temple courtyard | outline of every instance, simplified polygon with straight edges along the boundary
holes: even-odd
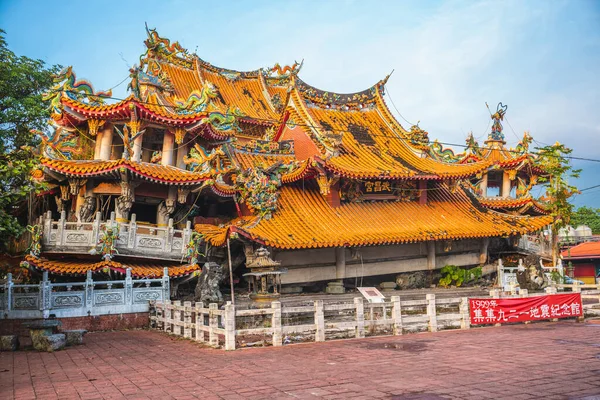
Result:
[[[359,398],[420,399],[597,399],[600,394],[600,323],[561,321],[444,332],[290,345],[279,348],[250,348],[228,352],[202,347],[194,342],[172,337],[162,333],[142,330],[136,331],[92,333],[86,336],[84,345],[53,353],[26,351],[0,354],[0,399],[117,399],[246,399],[314,398],[335,399]]]

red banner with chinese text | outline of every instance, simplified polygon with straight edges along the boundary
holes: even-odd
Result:
[[[580,293],[575,293],[571,294],[563,294],[540,296],[524,298],[486,299],[469,299],[471,324],[490,324],[541,320],[558,318],[577,317],[583,315],[583,307]]]

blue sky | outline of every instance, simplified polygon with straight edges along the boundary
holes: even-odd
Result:
[[[110,88],[123,80],[144,49],[144,23],[156,28],[161,36],[180,41],[182,45],[212,64],[233,69],[246,70],[304,60],[301,78],[312,85],[329,91],[352,92],[368,87],[394,70],[386,88],[402,117],[397,117],[405,127],[418,121],[431,137],[446,142],[462,144],[470,131],[483,142],[487,134],[489,115],[484,102],[494,108],[499,101],[509,105],[505,130],[507,140],[513,147],[527,129],[539,143],[563,142],[574,149],[573,155],[600,159],[600,15],[600,2],[592,1],[367,1],[236,1],[232,2],[184,1],[4,1],[0,1],[0,27],[6,31],[10,48],[17,53],[41,59],[51,64],[73,65],[78,77],[90,80],[98,90]],[[600,184],[600,163],[575,162],[575,166],[585,171],[576,184],[581,188]],[[600,189],[585,192],[574,199],[575,204],[600,207]],[[116,97],[126,96],[123,84],[113,90]]]

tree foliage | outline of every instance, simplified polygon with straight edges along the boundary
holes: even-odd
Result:
[[[581,170],[572,168],[568,156],[573,150],[557,142],[553,145],[538,148],[538,155],[537,164],[548,174],[539,178],[538,182],[542,184],[546,190],[545,196],[550,208],[550,214],[554,217],[552,226],[553,248],[553,264],[556,265],[559,251],[557,239],[558,235],[558,230],[570,223],[573,213],[574,206],[569,202],[569,198],[578,192],[577,188],[573,185],[569,183],[569,179],[578,178]]]
[[[573,214],[571,218],[571,224],[575,227],[581,225],[585,225],[591,228],[592,232],[595,234],[600,234],[600,209],[596,208],[597,209],[583,206],[577,209]]]
[[[37,188],[31,177],[31,171],[37,163],[33,150],[39,144],[37,138],[31,133],[32,129],[44,130],[50,114],[40,95],[51,87],[53,74],[59,70],[59,66],[47,66],[43,61],[15,55],[8,47],[4,31],[0,29],[0,182],[2,194],[0,198],[0,249],[4,250],[10,238],[20,235],[27,221],[16,217],[17,214],[27,215],[25,211],[27,195]]]

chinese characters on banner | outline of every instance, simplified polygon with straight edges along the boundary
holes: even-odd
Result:
[[[580,293],[564,294],[540,296],[536,297],[522,298],[490,299],[469,299],[471,324],[489,324],[531,321],[582,316],[583,312],[582,302]]]

